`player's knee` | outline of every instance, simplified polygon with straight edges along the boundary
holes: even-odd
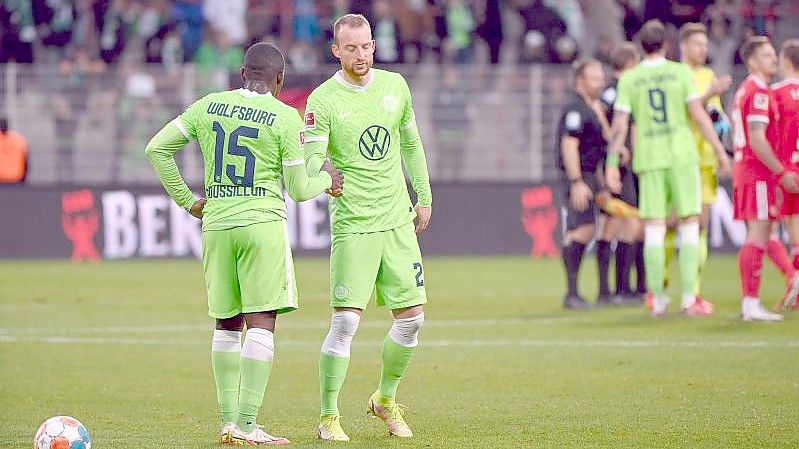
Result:
[[[424,322],[424,313],[421,313],[412,317],[404,318],[395,318],[389,332],[389,336],[393,341],[402,346],[409,347],[414,347],[418,345],[418,335]]]
[[[663,246],[665,242],[666,228],[666,224],[646,224],[644,230],[644,234],[645,246]]]
[[[685,223],[681,223],[679,227],[680,237],[680,241],[681,245],[696,245],[699,243],[700,229],[700,225],[698,221],[692,221]]]
[[[358,327],[360,319],[360,314],[349,310],[345,311],[338,311],[334,313],[331,322],[331,327],[329,332],[323,343],[322,352],[329,355],[339,357],[348,357],[350,354],[350,346]]]

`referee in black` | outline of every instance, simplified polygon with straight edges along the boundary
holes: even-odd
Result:
[[[563,243],[562,254],[568,281],[568,289],[563,301],[563,307],[569,309],[581,309],[590,308],[591,304],[580,295],[577,288],[578,275],[586,246],[594,236],[596,215],[595,195],[599,189],[599,177],[596,172],[604,158],[610,129],[599,98],[606,85],[604,70],[600,62],[593,59],[578,60],[573,66],[574,91],[567,103],[559,120],[558,145],[563,178],[565,221],[566,230]]]

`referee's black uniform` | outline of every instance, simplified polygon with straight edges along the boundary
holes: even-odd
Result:
[[[564,109],[559,121],[559,131],[557,137],[557,144],[559,159],[559,164],[562,171],[563,187],[565,198],[564,206],[566,213],[566,226],[567,232],[573,230],[584,224],[591,224],[595,223],[596,207],[593,197],[588,208],[583,211],[577,211],[571,206],[570,191],[572,183],[582,179],[595,194],[599,191],[599,185],[596,173],[599,164],[604,160],[607,143],[602,134],[602,129],[599,119],[596,114],[578,93],[573,93]],[[561,139],[567,135],[578,139],[581,175],[580,179],[569,179],[565,169],[561,147]]]
[[[586,225],[594,225],[596,216],[596,206],[594,197],[599,189],[599,181],[596,174],[598,166],[604,160],[607,143],[603,137],[600,119],[587,103],[578,93],[574,92],[568,101],[560,118],[556,146],[558,150],[560,166],[563,175],[562,186],[564,197],[565,226],[567,231],[572,231]],[[568,281],[568,290],[563,302],[564,308],[587,308],[591,305],[577,293],[577,280],[580,266],[587,242],[581,242],[569,237],[562,248],[564,265]],[[572,137],[578,140],[580,175],[572,180],[566,169],[561,143],[564,137]],[[580,212],[571,205],[571,187],[578,182],[583,182],[588,186],[592,193],[586,209]]]

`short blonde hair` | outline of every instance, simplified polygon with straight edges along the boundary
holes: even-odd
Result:
[[[340,17],[334,22],[333,29],[333,38],[334,42],[338,43],[338,37],[339,31],[341,27],[346,26],[352,28],[358,28],[364,26],[370,27],[369,23],[365,16],[361,14],[347,14]]]

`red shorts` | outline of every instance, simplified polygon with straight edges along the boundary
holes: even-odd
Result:
[[[754,181],[756,182],[743,184],[735,186],[733,190],[734,214],[734,219],[747,221],[754,220],[774,221],[779,219],[781,211],[782,195],[782,190],[779,185],[772,181]]]
[[[796,194],[788,192],[781,188],[782,193],[781,216],[786,217],[797,215],[799,215],[799,194]]]

